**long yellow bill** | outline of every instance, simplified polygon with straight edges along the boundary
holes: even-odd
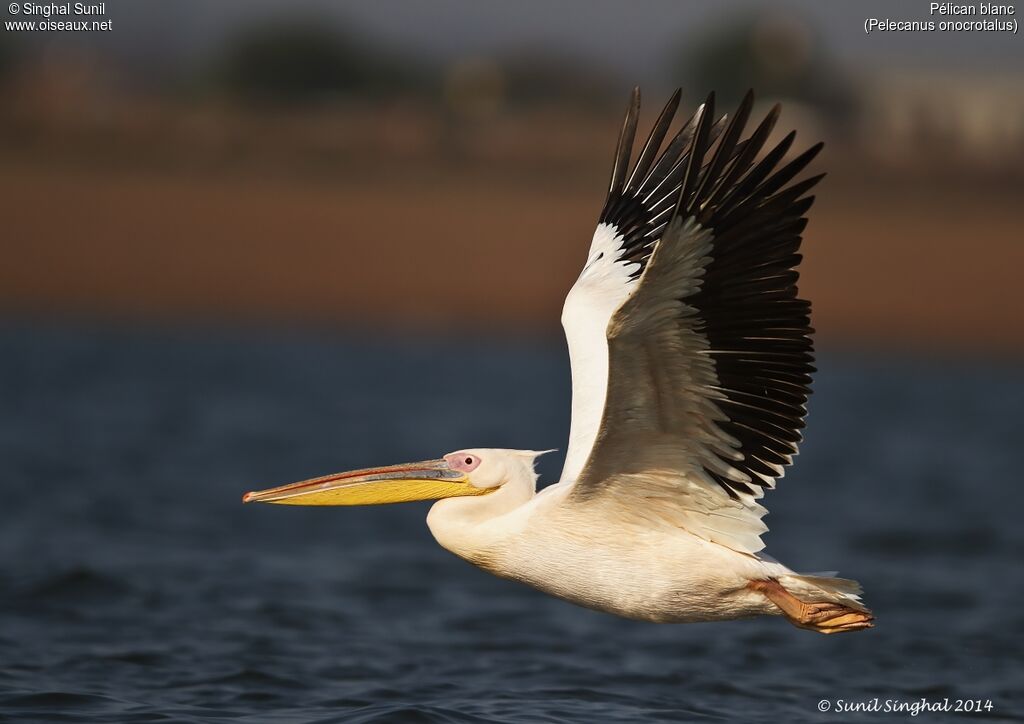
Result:
[[[477,488],[470,483],[465,473],[451,469],[446,460],[440,459],[378,468],[356,470],[307,480],[265,490],[248,492],[243,497],[243,503],[258,502],[292,505],[319,506],[362,505],[386,504],[491,493],[491,488]]]

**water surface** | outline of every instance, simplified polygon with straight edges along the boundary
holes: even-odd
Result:
[[[241,492],[336,470],[431,457],[465,446],[563,447],[568,424],[568,374],[561,340],[520,338],[508,341],[422,338],[366,341],[357,335],[271,337],[253,333],[90,331],[9,326],[0,329],[0,469],[5,513],[0,542],[0,717],[42,721],[458,722],[651,721],[873,721],[895,715],[820,715],[818,700],[991,699],[990,719],[1021,720],[1021,651],[1024,647],[1020,457],[1024,375],[1006,366],[833,353],[822,356],[804,451],[768,502],[768,551],[798,570],[836,569],[863,582],[879,627],[861,634],[826,637],[794,629],[779,619],[681,626],[636,623],[581,609],[482,573],[435,546],[424,524],[427,504],[362,509],[241,506]],[[557,476],[560,459],[553,454],[540,466],[548,482]]]

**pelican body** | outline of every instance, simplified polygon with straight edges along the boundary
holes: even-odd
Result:
[[[298,505],[364,505],[435,499],[426,522],[440,546],[499,577],[515,580],[578,605],[641,621],[685,623],[781,614],[797,626],[824,633],[861,630],[874,625],[856,582],[824,575],[799,574],[762,553],[765,509],[759,502],[798,452],[813,366],[809,303],[797,297],[800,238],[814,197],[806,195],[822,175],[792,182],[820,151],[820,143],[785,163],[796,133],[765,151],[780,110],[776,105],[748,136],[742,137],[754,103],[749,92],[733,116],[715,119],[713,93],[666,143],[681,98],[677,89],[633,159],[640,97],[635,89],[618,140],[607,198],[582,272],[567,296],[562,315],[573,373],[572,419],[566,460],[559,482],[537,492],[536,451],[468,448],[428,461],[351,471],[245,494],[243,501]]]

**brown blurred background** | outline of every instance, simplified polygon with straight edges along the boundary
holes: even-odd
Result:
[[[745,3],[471,2],[290,3],[280,2],[106,2],[109,33],[0,33],[0,202],[2,206],[0,318],[161,322],[312,324],[439,328],[482,323],[556,334],[561,300],[577,274],[599,213],[617,129],[630,86],[642,85],[648,125],[675,84],[692,104],[713,88],[728,108],[748,86],[756,88],[763,111],[776,99],[785,103],[780,129],[798,128],[798,151],[822,138],[828,145],[814,168],[827,171],[806,237],[802,292],[813,300],[820,340],[835,345],[881,344],[958,354],[1019,355],[1024,349],[1024,311],[1019,278],[1024,261],[1019,222],[1024,180],[1024,59],[1018,37],[993,33],[863,33],[865,16],[926,19],[927,6],[796,2],[770,9]]]

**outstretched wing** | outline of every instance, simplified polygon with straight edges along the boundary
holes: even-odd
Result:
[[[678,135],[682,147],[658,152],[678,100],[675,95],[628,173],[639,97],[634,96],[616,156],[608,202],[586,266],[568,298],[563,316],[573,364],[573,435],[562,481],[573,483],[569,502],[613,504],[623,513],[678,525],[701,537],[747,552],[759,550],[765,510],[756,502],[797,452],[813,366],[809,303],[797,297],[799,245],[813,197],[805,195],[821,176],[789,184],[820,150],[820,143],[785,165],[780,165],[796,135],[790,132],[778,146],[761,155],[779,112],[777,105],[746,140],[740,140],[754,101],[749,93],[727,124],[713,122],[713,94]],[[602,386],[597,426],[590,417],[577,423],[577,411],[594,415],[596,402],[576,397],[593,393]],[[667,170],[658,169],[668,154]]]
[[[686,169],[686,163],[699,118],[699,109],[662,149],[680,101],[680,91],[676,90],[658,118],[630,173],[629,169],[640,107],[639,89],[634,89],[617,145],[609,189],[583,270],[565,300],[562,319],[571,358],[573,393],[569,445],[560,481],[566,484],[575,481],[581,472],[597,435],[604,407],[608,374],[608,349],[606,333],[611,316],[632,293],[675,204]],[[724,118],[710,130],[716,136],[724,123]]]

